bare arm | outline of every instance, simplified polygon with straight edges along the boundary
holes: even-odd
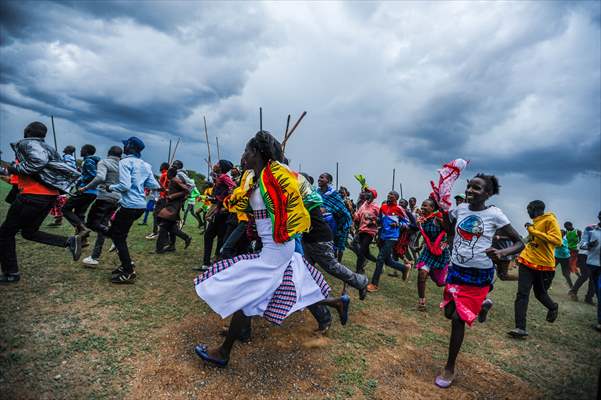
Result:
[[[490,248],[486,250],[487,255],[492,258],[498,258],[502,257],[516,254],[522,251],[525,247],[521,237],[517,231],[509,224],[496,231],[501,235],[506,236],[510,240],[512,240],[514,244],[504,249],[500,249]]]

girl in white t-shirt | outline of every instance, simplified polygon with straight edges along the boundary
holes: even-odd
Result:
[[[441,308],[444,308],[445,316],[452,321],[452,325],[448,358],[444,371],[435,380],[437,387],[446,388],[451,385],[455,377],[455,362],[463,341],[466,323],[470,326],[477,317],[481,323],[485,321],[487,313],[492,306],[492,301],[486,298],[490,290],[494,275],[494,265],[491,259],[517,253],[524,247],[521,238],[508,219],[499,208],[485,204],[490,197],[499,193],[499,184],[497,178],[492,175],[478,174],[468,182],[466,193],[466,202],[451,210],[446,219],[446,229],[453,244],[451,258]],[[501,250],[492,247],[492,241],[496,231],[512,240],[515,244]]]

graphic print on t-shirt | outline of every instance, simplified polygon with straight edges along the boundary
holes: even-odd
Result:
[[[478,241],[484,233],[484,224],[482,219],[478,215],[470,214],[458,223],[456,228],[457,238],[454,242],[453,252],[456,256],[458,261],[461,263],[468,263],[474,256],[474,250]]]

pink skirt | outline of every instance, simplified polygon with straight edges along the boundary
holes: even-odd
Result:
[[[443,300],[440,305],[441,309],[451,302],[455,302],[456,311],[459,317],[470,326],[477,317],[481,309],[482,304],[490,290],[490,286],[489,285],[482,287],[458,284],[447,284],[444,289]]]
[[[448,263],[444,268],[440,269],[431,269],[425,262],[421,261],[414,267],[418,270],[424,269],[424,270],[428,271],[429,275],[433,282],[435,282],[437,286],[441,287],[445,285],[446,280],[448,271]]]

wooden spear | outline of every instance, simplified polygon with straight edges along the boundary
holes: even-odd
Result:
[[[336,162],[336,190],[340,189],[339,188],[339,164],[340,163]]]
[[[175,146],[174,149],[173,153],[170,157],[170,165],[175,159],[175,155],[179,145],[181,138],[178,137],[178,141],[177,141]]]
[[[170,164],[171,164],[171,155],[172,145],[172,141],[170,138],[169,142],[168,155],[168,159],[167,163]]]
[[[260,121],[260,131],[262,131],[263,130],[262,125],[262,107],[261,106],[259,110],[260,112],[260,117],[259,115],[260,119],[259,117]]]
[[[220,149],[219,144],[218,137],[216,137],[216,142],[217,152],[218,160],[221,160],[220,153]]]
[[[54,119],[52,115],[51,117],[51,121],[53,133],[54,141],[54,146],[56,151],[58,151],[57,142],[56,134],[55,130]]]
[[[286,127],[284,136],[284,140],[285,140],[288,134],[290,122],[291,115],[289,114],[288,113]]]
[[[284,153],[285,151],[286,144],[288,140],[292,135],[300,123],[307,113],[308,112],[304,111],[299,118],[292,128],[287,134],[282,144],[282,149]]]
[[[210,143],[209,143],[207,126],[206,119],[203,115],[204,125],[205,135],[208,151],[208,159],[209,169],[211,165],[212,165],[211,160]]]

